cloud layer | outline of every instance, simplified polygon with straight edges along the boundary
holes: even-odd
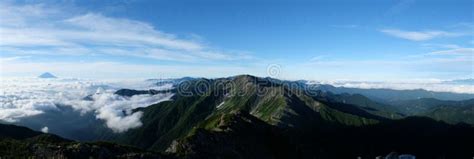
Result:
[[[471,84],[473,83],[446,81],[433,79],[431,80],[422,80],[402,81],[394,82],[396,81],[388,82],[384,82],[362,81],[312,81],[308,84],[329,84],[338,87],[356,88],[371,89],[377,89],[386,88],[398,90],[404,90],[423,89],[431,91],[440,92],[444,92],[465,93],[474,94],[474,85]],[[453,81],[459,81],[458,79]]]
[[[151,83],[143,81],[128,81],[124,82],[112,81],[99,81],[72,79],[49,79],[27,78],[1,78],[1,85],[2,89],[0,92],[0,120],[11,122],[15,122],[24,117],[38,115],[49,109],[57,109],[56,105],[60,104],[70,106],[79,112],[95,112],[97,119],[104,120],[107,126],[116,132],[124,132],[131,128],[135,128],[141,126],[140,118],[143,112],[131,112],[132,109],[149,106],[149,105],[170,99],[173,94],[140,95],[129,97],[123,97],[114,94],[115,90],[121,88],[144,89],[168,89],[172,87],[170,84],[160,86],[156,86]],[[83,98],[90,95],[93,100],[88,100]]]
[[[429,40],[434,38],[443,37],[452,37],[461,36],[465,34],[450,32],[436,30],[428,31],[408,31],[396,29],[381,29],[380,32],[396,37],[409,40],[416,41],[420,41]]]

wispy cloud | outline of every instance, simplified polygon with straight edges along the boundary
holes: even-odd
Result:
[[[388,35],[393,36],[399,38],[415,41],[423,41],[441,37],[453,37],[465,35],[466,34],[461,33],[442,31],[437,30],[423,31],[410,31],[395,29],[381,29],[379,31]]]
[[[425,43],[420,45],[424,48],[431,49],[456,49],[461,48],[461,46],[454,44],[437,44],[429,43]]]
[[[293,67],[288,71],[281,72],[290,74],[287,76],[298,76],[298,74],[304,74],[306,79],[339,79],[376,80],[426,78],[471,78],[470,75],[474,69],[474,48],[450,45],[450,46],[435,47],[437,49],[414,55],[392,58],[364,59],[350,59],[333,57],[317,56]],[[305,74],[306,72],[311,72],[311,74]]]
[[[0,57],[0,63],[14,61],[21,59],[31,58],[29,57],[31,56],[14,56],[10,57]]]
[[[322,60],[328,56],[326,55],[317,55],[319,56],[315,56],[310,59],[310,62],[318,62]]]
[[[34,55],[42,55],[46,54],[55,55],[85,55],[100,54],[118,56],[131,56],[161,60],[178,61],[210,61],[214,60],[227,61],[247,59],[253,58],[244,52],[231,51],[213,48],[207,44],[197,40],[179,37],[179,36],[164,32],[145,22],[123,18],[112,17],[106,16],[100,13],[66,14],[65,9],[58,8],[54,8],[39,4],[31,5],[18,5],[2,2],[2,10],[0,14],[0,50],[9,54]]]
[[[473,57],[474,55],[474,48],[456,48],[448,50],[435,51],[427,54],[430,55],[443,55],[460,56],[468,56]]]
[[[356,88],[371,89],[377,89],[386,88],[398,90],[404,90],[423,89],[431,91],[441,92],[445,92],[464,93],[474,94],[474,85],[464,84],[448,83],[445,81],[437,79],[414,79],[410,81],[346,81],[342,80],[338,81],[311,81],[310,84],[329,84],[338,87]]]

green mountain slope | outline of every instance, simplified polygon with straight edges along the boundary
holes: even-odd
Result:
[[[461,125],[457,126],[435,121],[428,118],[412,117],[401,119],[403,115],[394,107],[372,101],[364,96],[344,94],[338,95],[322,92],[311,95],[301,92],[301,87],[286,87],[280,83],[250,76],[240,76],[222,81],[225,86],[226,80],[235,86],[226,90],[215,111],[184,138],[178,139],[167,150],[183,156],[194,158],[199,158],[205,155],[211,158],[237,158],[259,156],[259,158],[285,158],[289,156],[299,158],[355,158],[359,156],[366,158],[373,158],[395,151],[413,154],[422,158],[436,158],[440,157],[457,158],[468,157],[473,155],[464,145],[472,145],[474,139],[472,127]],[[247,118],[246,111],[251,118]],[[232,94],[238,93],[239,97]],[[253,153],[257,150],[261,153]]]
[[[323,101],[309,95],[297,88],[293,89],[267,79],[246,75],[212,80],[204,79],[196,79],[180,85],[177,89],[181,89],[171,101],[164,102],[147,107],[134,110],[135,111],[142,111],[144,114],[141,120],[144,125],[139,128],[130,130],[116,138],[115,141],[150,149],[163,151],[170,145],[173,140],[190,135],[198,128],[214,129],[217,125],[216,120],[223,115],[241,111],[249,112],[253,116],[269,124],[282,128],[296,128],[301,129],[313,127],[316,125],[339,124],[344,125],[354,125],[358,126],[374,124],[387,119],[369,113],[353,105],[348,104],[336,105],[333,102]]]
[[[172,140],[186,135],[198,122],[203,120],[211,113],[216,104],[212,104],[215,100],[213,96],[193,96],[191,97],[179,97],[173,101],[168,101],[153,105],[146,108],[135,110],[144,112],[143,116],[141,119],[143,125],[139,128],[131,130],[121,135],[117,140],[123,143],[134,145],[144,148],[160,149],[164,149],[170,144]]]
[[[336,87],[331,85],[321,84],[310,84],[311,86],[323,91],[331,92],[337,94],[347,93],[352,94],[360,94],[370,98],[370,99],[388,104],[394,101],[407,100],[414,100],[422,98],[434,98],[442,100],[452,100],[456,101],[474,99],[474,94],[460,93],[442,92],[438,92],[430,91],[422,89],[404,90],[399,90],[379,88],[368,89],[360,88]]]
[[[440,100],[432,98],[423,98],[415,100],[410,100],[393,102],[393,106],[399,109],[400,111],[409,115],[418,116],[424,116],[454,124],[461,123],[474,124],[474,99],[469,100],[455,101],[450,101]]]
[[[334,94],[322,91],[307,92],[304,86],[297,83],[267,78],[261,78],[245,75],[226,78],[212,79],[189,79],[177,84],[175,89],[166,91],[176,93],[172,100],[133,110],[143,112],[141,120],[142,126],[123,133],[113,133],[102,128],[92,132],[96,138],[121,143],[99,142],[82,143],[64,139],[58,136],[36,132],[26,128],[9,125],[0,125],[0,157],[18,156],[23,157],[39,157],[48,156],[78,158],[162,158],[166,157],[189,158],[358,158],[356,157],[370,158],[396,151],[413,154],[420,158],[466,158],[474,155],[470,149],[474,142],[474,128],[465,124],[453,124],[460,122],[471,122],[473,116],[472,101],[450,102],[428,99],[409,102],[421,107],[427,107],[422,115],[449,122],[453,125],[423,117],[404,117],[395,106],[378,103],[358,94]],[[61,113],[39,116],[27,122],[39,128],[43,122],[66,117],[75,117],[68,110]],[[93,116],[88,116],[88,120],[82,119],[72,121],[70,125],[77,123],[86,125],[76,125],[81,128],[90,125],[103,126],[94,122]],[[151,91],[124,90],[116,94],[127,96],[146,93],[158,93]],[[64,127],[68,122],[56,122],[57,128]],[[157,153],[167,151],[167,156]],[[87,133],[82,130],[77,133]],[[126,146],[120,144],[133,145]]]
[[[455,101],[441,100],[433,98],[419,98],[421,99],[408,100],[404,100],[391,102],[391,106],[392,105],[396,107],[402,112],[409,115],[416,115],[424,113],[436,107],[443,106],[452,106],[454,107],[459,106],[463,106],[474,105],[474,99],[468,100]]]
[[[212,129],[197,129],[189,136],[179,139],[172,143],[167,152],[172,153],[181,158],[301,158],[320,158],[324,159],[339,158],[373,158],[388,154],[392,151],[412,154],[420,158],[469,158],[474,154],[470,149],[474,144],[474,128],[461,125],[450,125],[442,122],[438,122],[428,118],[413,117],[360,127],[354,126],[334,126],[329,129],[306,129],[302,131],[292,128],[286,129],[271,125],[243,111],[223,115],[217,119],[217,126]]]
[[[439,106],[428,111],[420,115],[429,117],[438,120],[444,121],[452,124],[463,123],[474,125],[474,105],[469,105],[467,106]]]
[[[380,116],[391,119],[399,119],[405,116],[404,114],[398,112],[400,112],[400,111],[392,106],[370,100],[370,99],[362,95],[358,94],[350,94],[346,93],[340,94],[333,94],[330,92],[321,92],[315,97],[323,101],[330,100],[327,102],[336,103],[348,104],[352,105],[357,106],[361,109],[373,115]]]

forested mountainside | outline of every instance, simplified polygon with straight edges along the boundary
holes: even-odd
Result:
[[[404,90],[398,90],[383,88],[376,88],[368,89],[360,88],[338,87],[326,84],[307,84],[310,86],[321,90],[338,94],[345,93],[356,94],[360,94],[379,102],[385,102],[387,105],[394,101],[407,100],[413,100],[423,98],[433,98],[441,100],[456,100],[454,101],[463,100],[468,100],[474,98],[474,94],[460,93],[442,92],[438,92],[430,91],[422,89]],[[303,84],[309,83],[306,81],[298,81]]]
[[[142,112],[141,126],[122,133],[113,132],[105,127],[103,122],[94,118],[91,114],[77,114],[67,106],[21,121],[33,127],[40,127],[42,122],[64,119],[75,116],[76,120],[59,122],[51,128],[67,127],[68,123],[79,127],[75,130],[61,132],[83,142],[65,139],[55,135],[36,132],[26,128],[2,124],[1,143],[5,156],[56,156],[74,158],[74,156],[105,158],[111,157],[116,158],[353,158],[358,157],[373,158],[395,152],[415,155],[420,158],[466,158],[474,155],[468,148],[474,147],[474,129],[471,124],[472,101],[448,101],[425,99],[395,102],[390,105],[375,101],[362,95],[345,93],[336,94],[318,89],[310,90],[304,85],[268,78],[261,78],[248,75],[241,75],[233,77],[213,79],[191,78],[174,84],[175,88],[165,91],[120,89],[115,94],[127,97],[144,94],[175,93],[171,100],[162,102],[145,107],[134,109],[133,112]],[[415,115],[403,110],[410,106],[424,108]],[[411,117],[413,115],[426,117]]]
[[[282,84],[265,79],[246,75],[229,78],[191,80],[188,86],[199,86],[200,81],[211,85],[198,89],[187,87],[184,91],[192,94],[177,94],[172,101],[168,101],[135,110],[144,112],[142,127],[130,130],[116,138],[117,142],[133,145],[152,150],[172,152],[178,155],[197,157],[208,156],[238,158],[250,154],[255,154],[254,150],[260,150],[260,155],[270,158],[274,156],[291,156],[332,158],[331,156],[349,157],[358,156],[374,156],[383,155],[395,151],[430,157],[447,156],[468,156],[472,155],[464,146],[458,146],[450,147],[445,145],[469,145],[473,138],[471,125],[451,125],[428,118],[418,117],[405,117],[391,106],[378,103],[359,95],[335,95],[319,91],[308,93],[298,87],[292,88]],[[433,139],[437,139],[437,143],[432,143]]]

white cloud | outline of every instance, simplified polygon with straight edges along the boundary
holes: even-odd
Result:
[[[434,38],[443,37],[450,37],[461,36],[464,34],[458,33],[450,32],[434,30],[430,31],[408,31],[396,29],[381,29],[380,32],[396,37],[409,40],[416,41],[422,41],[429,40]]]
[[[22,55],[89,55],[100,54],[118,56],[131,56],[162,60],[194,62],[198,61],[221,60],[227,61],[232,60],[248,59],[250,57],[243,52],[231,51],[225,51],[213,48],[197,40],[181,38],[175,35],[163,32],[153,27],[151,24],[130,19],[111,17],[98,13],[73,14],[62,8],[55,8],[40,4],[34,5],[17,5],[3,2],[1,4],[3,9],[0,13],[0,50],[11,54]],[[32,10],[33,14],[25,14],[31,12],[28,10]]]
[[[365,60],[356,60],[317,56],[303,63],[286,66],[287,70],[281,70],[282,74],[286,77],[297,77],[305,79],[349,79],[361,81],[400,79],[425,78],[469,78],[474,69],[474,48],[455,47],[450,44],[451,49],[445,49],[449,47],[440,47],[435,51],[398,58],[389,58]]]
[[[37,115],[42,113],[42,111],[38,110],[25,109],[20,107],[21,108],[3,108],[1,113],[0,114],[0,119],[5,121],[8,122],[13,122],[17,121],[20,118],[30,116]]]
[[[47,8],[46,10],[46,6],[42,4],[22,5],[14,5],[8,2],[2,1],[0,4],[1,8],[0,13],[0,21],[2,26],[17,27],[25,27],[25,26],[30,24],[32,19],[35,22],[49,18],[53,15],[58,15],[59,10],[55,8]]]
[[[461,56],[474,56],[474,48],[456,48],[454,49],[447,50],[435,51],[428,54],[430,55],[444,55]]]
[[[30,58],[30,56],[15,56],[11,57],[0,57],[0,64],[7,62],[16,61],[16,60]],[[0,66],[1,68],[1,64]]]
[[[49,128],[47,127],[43,127],[41,130],[41,132],[46,133],[50,132],[49,131]]]
[[[79,112],[95,112],[97,119],[104,120],[107,127],[111,128],[114,132],[123,132],[129,129],[141,126],[140,118],[142,113],[138,112],[132,113],[131,110],[140,107],[144,107],[170,99],[172,95],[171,93],[152,95],[138,95],[130,97],[123,97],[114,94],[115,90],[127,87],[133,89],[168,89],[173,87],[169,85],[157,86],[150,82],[139,80],[141,81],[102,81],[74,79],[50,79],[28,78],[0,78],[0,85],[2,89],[0,91],[0,120],[11,122],[15,122],[25,117],[32,116],[40,114],[49,109],[57,109],[56,105],[58,104],[70,106]],[[92,101],[83,99],[88,95],[92,95]]]
[[[130,115],[124,116],[117,115],[122,112],[117,112],[117,110],[112,110],[114,109],[109,110],[105,110],[101,109],[101,110],[97,117],[101,119],[105,119],[107,127],[111,128],[114,132],[118,132],[118,133],[127,131],[129,129],[140,127],[142,124],[140,120],[140,117],[141,119],[143,113],[141,112],[136,112]]]
[[[310,84],[329,84],[338,87],[356,88],[369,89],[376,89],[385,88],[399,90],[404,90],[423,89],[431,91],[440,92],[444,92],[465,93],[474,94],[474,86],[466,84],[453,84],[445,83],[445,81],[437,79],[413,79],[415,80],[395,81],[376,81],[378,82],[371,81],[349,81],[345,80],[323,81],[311,81]]]
[[[461,46],[454,44],[437,44],[429,43],[425,43],[420,45],[424,48],[433,49],[455,49],[462,48]]]
[[[131,112],[131,110],[136,108],[149,106],[149,105],[157,103],[171,99],[172,94],[145,95],[137,95],[130,97],[124,97],[116,95],[110,92],[105,92],[103,93],[96,93],[91,97],[95,100],[86,102],[82,100],[69,101],[65,101],[66,104],[70,104],[76,109],[83,111],[88,111],[95,110],[98,119],[106,121],[106,125],[114,131],[120,133],[132,128],[140,127],[142,124],[140,120],[143,112]]]
[[[319,56],[315,56],[310,59],[310,62],[321,62],[324,58],[328,57],[325,55],[317,55]]]

